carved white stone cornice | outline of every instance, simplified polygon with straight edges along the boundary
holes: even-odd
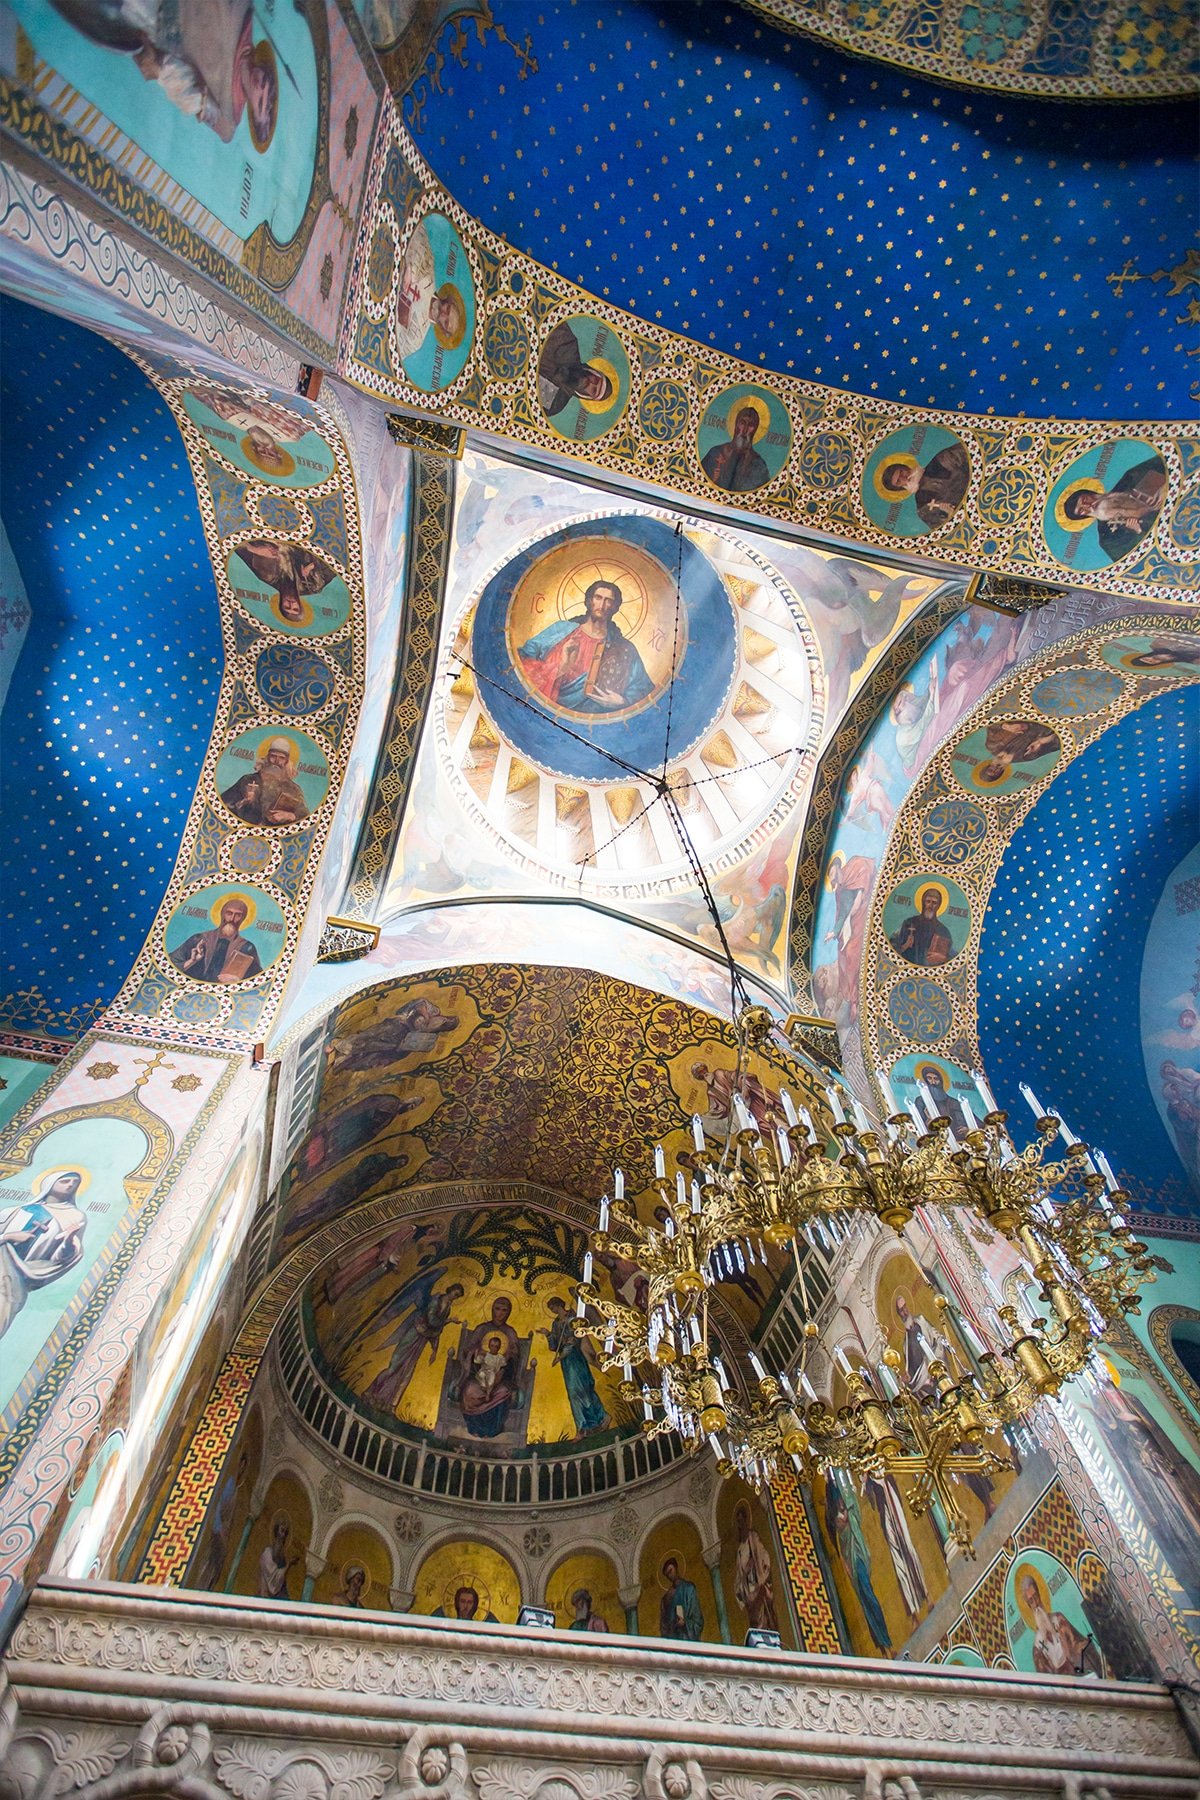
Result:
[[[395,1779],[407,1793],[486,1800],[508,1781],[514,1800],[565,1800],[586,1769],[626,1770],[648,1800],[702,1800],[723,1785],[724,1800],[770,1800],[799,1780],[844,1779],[882,1795],[904,1778],[927,1800],[985,1782],[990,1794],[1088,1793],[1105,1785],[1112,1796],[1196,1796],[1199,1771],[1170,1698],[1158,1687],[775,1653],[456,1624],[111,1585],[49,1582],[36,1591],[8,1649],[5,1665],[19,1701],[18,1736],[103,1725],[145,1737],[160,1710],[210,1732],[218,1765],[233,1755],[271,1760],[281,1740],[295,1757],[308,1745],[406,1746]]]

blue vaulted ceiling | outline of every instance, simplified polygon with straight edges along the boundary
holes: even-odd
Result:
[[[212,726],[223,663],[217,599],[193,485],[177,428],[163,400],[126,355],[82,327],[6,299],[0,307],[0,399],[3,429],[0,511],[28,598],[30,619],[0,720],[3,883],[0,1024],[46,1036],[78,1034],[127,975],[165,891]]]
[[[944,88],[783,35],[736,6],[709,1],[495,0],[494,14],[513,39],[530,34],[538,71],[524,75],[510,45],[456,28],[443,37],[439,87],[421,82],[406,105],[420,148],[457,199],[516,246],[635,314],[766,367],[897,402],[1006,414],[1156,419],[1190,415],[1195,368],[1186,355],[1200,346],[1200,268],[1185,261],[1195,237],[1195,113],[1189,106],[1087,106],[1022,102]]]
[[[1165,882],[1200,837],[1200,685],[1149,702],[1108,730],[1047,789],[1005,851],[984,922],[979,965],[980,1052],[999,1101],[1025,1129],[1030,1121],[1017,1084],[1027,1080],[1042,1104],[1057,1107],[1081,1137],[1104,1150],[1144,1210],[1168,1216],[1195,1214],[1200,1205],[1151,1096],[1142,1045],[1140,999],[1145,939]],[[1180,971],[1179,988],[1186,989],[1195,976],[1192,967]]]

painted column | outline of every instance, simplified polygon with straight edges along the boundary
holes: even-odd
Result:
[[[233,1585],[239,1569],[253,1528],[261,1512],[261,1499],[258,1508],[252,1508],[247,1517],[234,1555],[230,1563],[229,1572],[224,1587],[224,1592],[231,1594],[234,1590]]]
[[[640,1635],[638,1607],[641,1591],[640,1583],[618,1589],[618,1598],[624,1609],[625,1615],[625,1632],[630,1635]]]
[[[722,1642],[726,1644],[733,1644],[720,1567],[720,1544],[705,1549],[704,1555],[711,1582],[718,1624]]]

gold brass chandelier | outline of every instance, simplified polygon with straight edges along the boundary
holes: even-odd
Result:
[[[742,1093],[749,1052],[763,1046],[775,1023],[765,1007],[745,1006],[738,1017],[739,1064],[728,1135],[717,1157],[710,1153],[699,1117],[672,1180],[662,1145],[655,1152],[657,1206],[653,1225],[636,1215],[617,1170],[612,1198],[604,1198],[579,1290],[575,1331],[595,1342],[603,1368],[622,1370],[622,1396],[641,1408],[648,1433],[675,1432],[695,1450],[708,1443],[724,1476],[736,1473],[761,1489],[788,1466],[804,1481],[841,1470],[857,1481],[888,1474],[903,1478],[908,1505],[918,1517],[934,1508],[968,1555],[973,1545],[954,1479],[1008,1466],[987,1438],[1022,1421],[1086,1365],[1104,1329],[1139,1307],[1138,1287],[1154,1278],[1148,1253],[1122,1216],[1127,1200],[1103,1155],[1096,1156],[1023,1086],[1035,1118],[1035,1141],[1019,1149],[986,1083],[978,1077],[983,1122],[958,1136],[923,1083],[921,1101],[901,1110],[882,1080],[886,1118],[872,1119],[857,1100],[827,1085],[830,1132],[824,1141],[809,1113],[781,1094],[786,1124],[773,1130],[757,1126]],[[902,1233],[919,1209],[959,1209],[1013,1244],[1038,1290],[1040,1314],[991,1290],[993,1303],[972,1322],[940,1299],[946,1327],[920,1391],[908,1383],[899,1354],[887,1349],[874,1369],[856,1368],[838,1351],[847,1400],[836,1408],[818,1398],[804,1366],[818,1330],[810,1315],[798,1368],[771,1373],[749,1352],[750,1376],[732,1380],[710,1324],[710,1293],[722,1281],[766,1260],[764,1245],[794,1247],[801,1299],[806,1306],[801,1243],[830,1249],[862,1229]],[[646,1276],[645,1309],[602,1295],[592,1277],[592,1251],[635,1262]],[[1064,1153],[1051,1160],[1050,1147],[1061,1136]]]

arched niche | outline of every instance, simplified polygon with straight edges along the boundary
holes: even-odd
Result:
[[[464,1623],[515,1623],[521,1602],[519,1576],[506,1553],[479,1538],[459,1537],[439,1544],[426,1555],[415,1579],[412,1612],[456,1619]]]
[[[624,1609],[619,1598],[620,1578],[615,1564],[609,1554],[590,1547],[572,1552],[558,1563],[546,1580],[544,1605],[555,1613],[555,1625],[569,1629],[598,1631],[600,1619],[611,1633],[625,1630]],[[590,1598],[576,1606],[575,1597],[581,1591]]]

